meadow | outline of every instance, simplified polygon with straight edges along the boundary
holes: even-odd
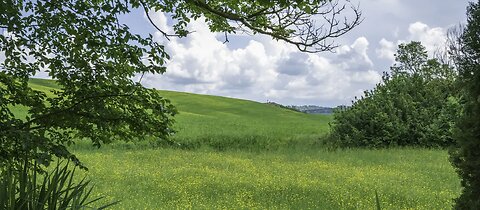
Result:
[[[371,209],[375,208],[375,192],[377,190],[383,209],[450,209],[454,198],[460,194],[459,179],[449,162],[446,150],[402,148],[375,150],[360,149],[328,150],[321,142],[322,137],[327,133],[331,116],[319,115],[309,115],[257,102],[214,96],[162,91],[163,95],[176,105],[180,113],[175,119],[177,134],[171,139],[179,144],[175,147],[154,147],[148,142],[118,142],[95,149],[82,140],[71,148],[90,170],[85,172],[95,185],[95,194],[107,196],[103,202],[122,201],[112,209]],[[34,88],[46,91],[56,86],[49,81],[35,79],[31,83]],[[20,115],[26,111],[19,107],[17,111]]]
[[[378,193],[383,209],[451,209],[452,201],[459,193],[458,179],[452,168],[446,159],[446,151],[406,149],[380,150],[350,150],[331,152],[318,150],[300,151],[292,151],[288,150],[263,152],[228,151],[221,152],[210,150],[142,149],[116,149],[80,150],[75,151],[90,169],[88,175],[95,182],[95,195],[107,195],[106,201],[122,201],[115,209],[375,209],[375,189]]]

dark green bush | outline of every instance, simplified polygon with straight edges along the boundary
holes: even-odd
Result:
[[[461,106],[454,90],[455,74],[454,70],[448,66],[440,63],[435,59],[428,59],[425,49],[418,41],[407,44],[400,44],[396,59],[397,64],[393,66],[391,74],[385,73],[382,79],[382,83],[378,84],[373,90],[366,91],[364,96],[353,102],[352,106],[336,111],[331,126],[331,144],[342,147],[380,147],[401,146],[446,147],[453,144],[452,133],[457,116],[461,110]]]

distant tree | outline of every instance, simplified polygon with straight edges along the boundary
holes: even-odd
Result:
[[[396,64],[391,67],[391,74],[385,73],[381,82],[372,90],[364,92],[364,96],[354,101],[352,106],[336,111],[331,126],[331,139],[335,145],[343,147],[378,147],[401,146],[446,147],[453,144],[452,132],[455,120],[460,110],[460,104],[455,96],[454,83],[456,74],[453,68],[434,59],[428,59],[426,49],[418,42],[413,42],[400,45],[396,55]]]
[[[461,119],[457,125],[457,129],[454,136],[458,147],[450,151],[451,160],[462,180],[461,183],[463,188],[461,196],[456,199],[455,209],[480,209],[480,1],[476,3],[470,3],[467,9],[467,24],[463,32],[459,37],[459,42],[451,46],[453,56],[459,69],[459,85],[462,89],[462,101],[466,104]]]
[[[0,167],[26,161],[35,161],[47,165],[56,156],[70,159],[79,164],[79,160],[67,150],[66,145],[73,143],[74,139],[87,138],[98,146],[115,138],[132,141],[149,136],[163,140],[172,134],[172,118],[177,110],[155,90],[144,88],[139,81],[132,81],[133,76],[149,73],[160,74],[165,72],[165,63],[169,57],[163,46],[153,40],[152,34],[145,37],[131,32],[127,26],[119,23],[118,16],[127,13],[136,8],[144,9],[149,20],[154,23],[149,14],[152,10],[170,14],[175,23],[173,27],[174,34],[168,34],[157,27],[166,39],[175,36],[182,37],[188,35],[187,25],[191,20],[203,17],[212,31],[230,33],[241,31],[264,34],[297,46],[299,50],[307,52],[329,51],[335,48],[334,39],[348,32],[361,22],[361,14],[357,7],[349,3],[341,4],[337,1],[316,0],[302,1],[267,1],[263,0],[253,1],[225,0],[210,1],[200,0],[119,0],[115,1],[95,0],[0,0],[0,52],[4,53],[5,58],[0,64]],[[29,85],[29,78],[42,70],[47,70],[50,77],[59,84],[60,90],[53,91],[48,98],[44,92],[33,90]],[[22,107],[29,111],[26,118],[20,118],[11,111],[15,107]]]

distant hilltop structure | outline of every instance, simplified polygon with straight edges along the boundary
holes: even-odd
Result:
[[[333,114],[333,112],[337,109],[344,109],[347,107],[343,105],[335,107],[336,108],[330,107],[325,107],[314,105],[303,105],[299,106],[291,105],[283,105],[275,102],[269,101],[268,100],[266,104],[288,109],[295,111],[301,112],[309,114]]]

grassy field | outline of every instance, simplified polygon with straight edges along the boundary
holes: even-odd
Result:
[[[310,115],[274,106],[246,100],[242,100],[216,96],[212,96],[166,91],[161,91],[162,95],[170,100],[179,109],[179,114],[175,117],[176,123],[174,128],[178,133],[171,139],[187,148],[196,148],[204,146],[210,147],[220,150],[230,149],[255,150],[272,150],[289,147],[308,147],[315,146],[320,138],[328,131],[331,116],[325,115]],[[30,86],[35,89],[48,92],[49,89],[57,87],[50,80],[33,79]],[[26,110],[19,108],[18,112],[23,116]]]
[[[386,209],[449,209],[460,191],[459,180],[448,160],[448,153],[443,150],[409,149],[367,150],[349,150],[329,151],[319,144],[319,138],[327,133],[330,116],[304,114],[256,102],[221,97],[162,91],[178,108],[180,113],[176,118],[175,128],[178,132],[172,139],[182,144],[184,149],[166,148],[151,148],[146,144],[118,143],[95,150],[83,141],[73,147],[74,152],[90,169],[87,173],[96,185],[96,194],[108,196],[106,201],[122,201],[113,209],[375,209],[375,190],[379,195],[382,206]],[[53,87],[51,81],[33,80],[31,86],[43,91]],[[18,112],[26,112],[19,107]]]
[[[289,147],[304,146],[308,147],[318,143],[318,139],[324,135],[328,130],[328,126],[331,116],[325,115],[310,115],[270,105],[250,101],[214,96],[209,96],[185,93],[162,91],[162,94],[167,98],[171,99],[173,103],[179,109],[180,113],[176,118],[177,122],[174,128],[179,132],[173,138],[176,142],[180,142],[190,147],[209,146],[219,150],[230,149],[239,149],[268,150]]]
[[[371,150],[354,150],[330,152],[314,150],[303,151],[285,150],[281,151],[259,152],[230,151],[222,152],[203,150],[186,151],[170,149],[118,149],[80,150],[76,152],[90,169],[89,174],[96,184],[96,193],[107,196],[108,201],[118,200],[122,202],[115,208],[122,209],[375,209],[375,190],[378,191],[383,209],[450,209],[452,200],[459,192],[458,180],[447,159],[446,151],[404,149],[369,151]]]

